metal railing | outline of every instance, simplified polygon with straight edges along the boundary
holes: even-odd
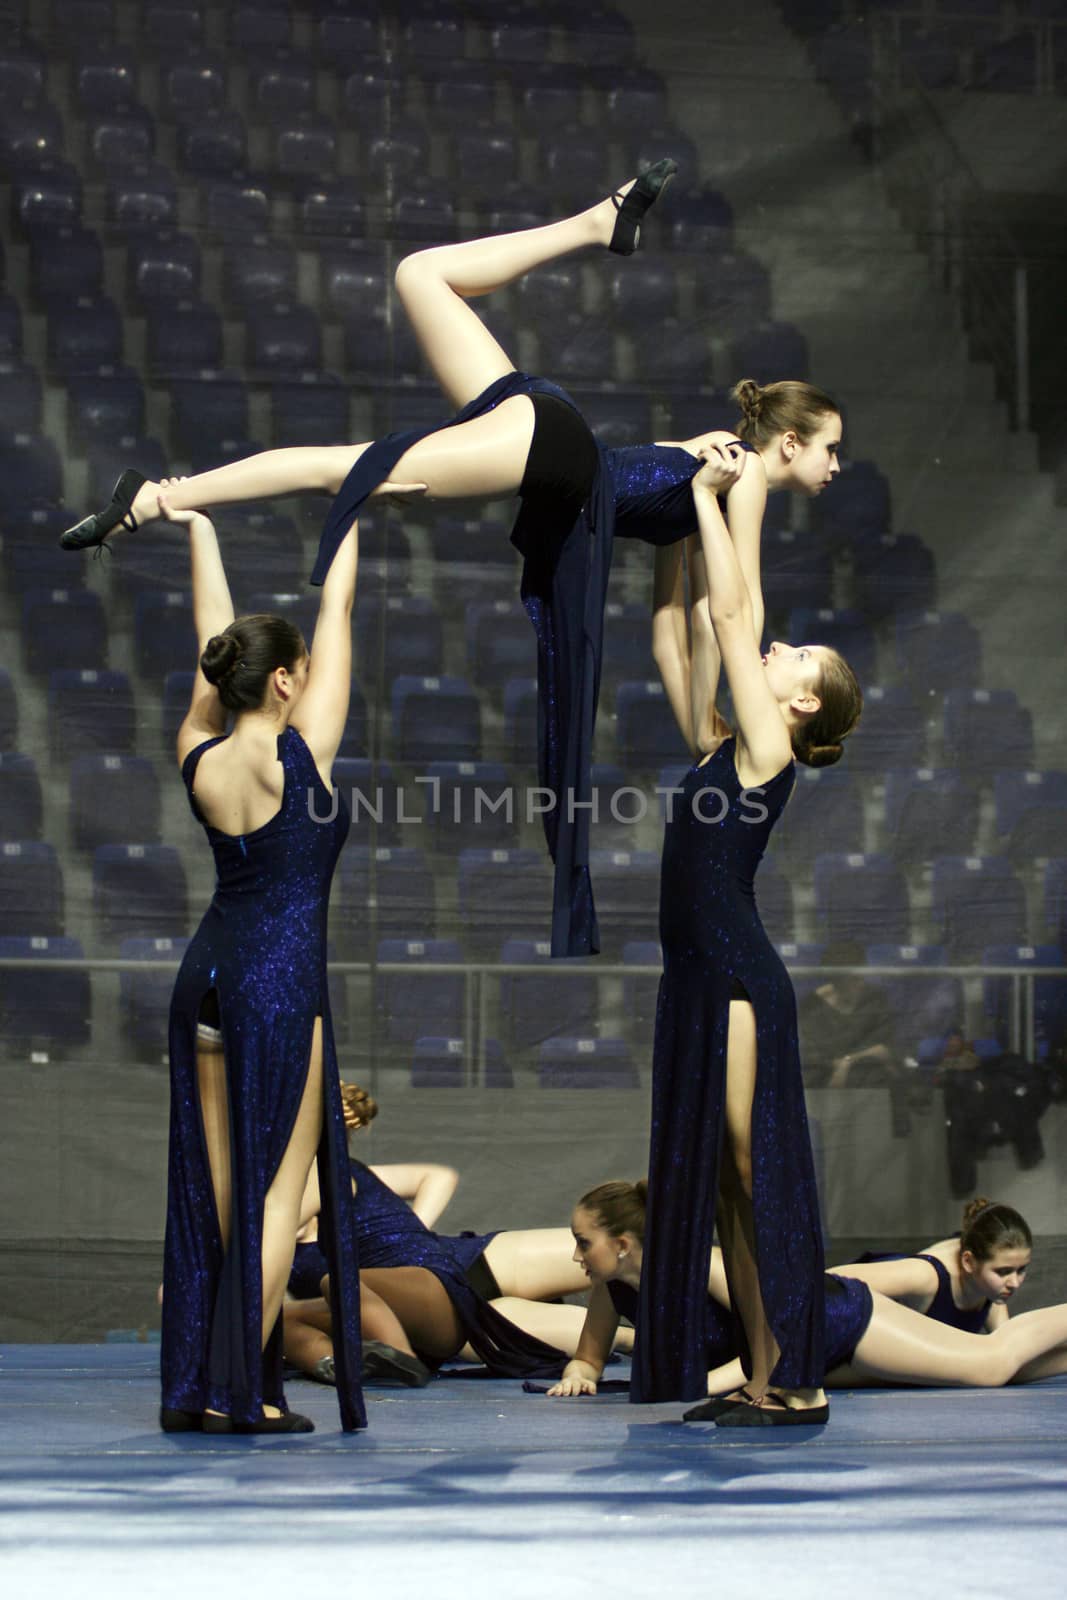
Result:
[[[588,962],[412,962],[330,961],[328,974],[341,977],[403,976],[422,977],[463,974],[464,982],[464,1057],[466,1082],[472,1087],[484,1082],[490,1023],[491,983],[505,976],[549,976],[564,982],[579,978],[659,978],[660,965],[597,961]],[[905,982],[915,979],[1012,979],[1012,989],[1007,1047],[1033,1061],[1036,1049],[1035,981],[1054,977],[1067,982],[1067,966],[992,966],[972,964],[911,966],[879,965],[850,966],[797,964],[787,966],[792,979],[821,979],[844,976]],[[0,957],[0,971],[9,969],[56,973],[64,971],[123,973],[141,976],[156,972],[176,973],[180,962],[174,959],[131,960],[117,957],[65,958],[45,962],[24,958]]]

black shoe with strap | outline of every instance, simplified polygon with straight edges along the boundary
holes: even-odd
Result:
[[[288,1412],[278,1416],[264,1416],[255,1422],[241,1422],[221,1414],[205,1412],[202,1417],[202,1432],[206,1434],[281,1434],[310,1433],[314,1431],[314,1424],[310,1418],[295,1412]]]
[[[59,542],[62,549],[79,550],[104,546],[107,535],[120,526],[131,533],[138,525],[131,509],[137,493],[147,480],[142,474],[133,469],[128,469],[118,478],[109,504],[100,511],[92,514],[62,533]]]
[[[641,173],[625,196],[615,193],[610,197],[618,213],[609,247],[612,252],[626,256],[633,254],[637,248],[640,237],[640,225],[646,213],[663,192],[677,171],[677,164],[672,158],[664,158]]]

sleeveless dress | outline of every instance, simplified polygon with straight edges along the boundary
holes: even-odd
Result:
[[[824,1322],[825,1375],[851,1363],[857,1346],[867,1329],[873,1310],[873,1299],[869,1287],[860,1280],[839,1277],[827,1272],[823,1280],[825,1317]],[[738,1354],[731,1314],[708,1294],[705,1315],[703,1358],[707,1371],[723,1365]],[[607,1285],[615,1309],[637,1326],[639,1294],[632,1286],[613,1281]]]
[[[426,1227],[407,1204],[367,1166],[353,1158],[348,1165],[356,1185],[354,1212],[356,1242],[361,1269],[422,1266],[438,1278],[451,1300],[465,1337],[493,1377],[555,1376],[561,1372],[567,1358],[562,1352],[524,1332],[493,1308],[468,1280],[468,1273],[496,1233],[441,1236]],[[329,1267],[316,1240],[297,1246],[288,1289],[295,1299],[318,1297],[320,1280]],[[438,1367],[441,1363],[419,1353],[425,1364]]]
[[[609,450],[595,441],[598,463],[591,489],[576,520],[571,506],[562,502],[556,517],[544,495],[523,500],[510,538],[524,558],[520,596],[536,632],[538,651],[538,780],[557,800],[544,814],[546,841],[555,866],[551,935],[552,956],[593,955],[601,946],[589,870],[592,747],[600,681],[604,615],[614,536],[633,537],[658,546],[674,543],[698,528],[690,481],[704,463],[682,447],[653,445]],[[342,485],[325,522],[311,582],[320,585],[347,530],[368,496],[389,474],[406,450],[431,433],[472,420],[516,395],[547,394],[579,410],[565,390],[542,378],[516,371],[498,379],[444,424],[387,434],[366,449]]]
[[[261,1247],[264,1198],[286,1151],[306,1081],[314,1019],[322,1017],[324,1124],[317,1157],[323,1203],[320,1224],[334,1287],[335,1347],[342,1426],[347,1432],[367,1425],[360,1386],[359,1285],[345,1133],[326,982],[325,939],[329,883],[351,819],[342,799],[336,808],[301,734],[290,726],[277,739],[285,786],[280,810],[265,825],[241,837],[225,834],[205,823],[193,791],[199,761],[220,739],[209,739],[189,753],[181,770],[192,808],[205,829],[215,857],[217,880],[214,897],[185,955],[177,977],[170,1011],[171,1114],[161,1362],[164,1406],[189,1411],[222,1410],[241,1422],[259,1419],[264,1401],[284,1409],[280,1316],[261,1355]],[[201,1119],[197,1080],[196,1031],[201,1002],[211,990],[217,997],[225,1060],[233,1182],[229,1248],[223,1251]],[[312,812],[332,820],[315,822]]]
[[[937,1291],[925,1314],[946,1325],[965,1332],[977,1334],[983,1332],[991,1301],[985,1300],[977,1307],[970,1309],[959,1308],[954,1301],[951,1275],[942,1261],[933,1255],[919,1253],[917,1258],[930,1263],[934,1268],[938,1281]]]
[[[959,1308],[954,1301],[951,1275],[941,1260],[931,1254],[917,1252],[912,1255],[892,1252],[865,1252],[857,1258],[858,1263],[911,1259],[923,1260],[933,1266],[937,1279],[937,1289],[930,1305],[923,1314],[946,1325],[968,1333],[978,1334],[984,1332],[991,1302],[987,1299],[974,1309]]]
[[[755,1007],[757,1035],[757,1069],[752,1114],[753,1212],[756,1257],[762,1301],[780,1353],[772,1381],[785,1388],[818,1387],[825,1371],[823,1253],[817,1193],[800,1069],[795,998],[791,981],[759,918],[752,881],[794,783],[793,762],[753,792],[743,792],[734,764],[736,740],[730,736],[705,763],[691,767],[671,799],[662,858],[660,921],[664,966],[657,1003],[648,1202],[642,1284],[631,1397],[637,1401],[701,1398],[705,1391],[704,1326],[723,1132],[729,1002],[738,985]],[[748,1359],[743,1327],[734,1314],[734,1344]]]

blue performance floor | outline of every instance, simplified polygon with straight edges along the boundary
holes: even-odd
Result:
[[[290,1404],[313,1415],[314,1436],[265,1438],[164,1436],[156,1429],[158,1346],[0,1347],[0,1591],[7,1600],[42,1597],[251,1597],[332,1595],[387,1600],[535,1600],[706,1595],[718,1600],[876,1600],[1004,1593],[1025,1597],[1063,1596],[1067,1582],[1067,1380],[1003,1390],[876,1390],[834,1393],[829,1427],[753,1436],[680,1423],[680,1406],[633,1408],[622,1394],[566,1403],[524,1394],[519,1385],[473,1378],[436,1380],[426,1391],[368,1390],[370,1428],[357,1436],[340,1434],[333,1391],[301,1381],[289,1385]]]

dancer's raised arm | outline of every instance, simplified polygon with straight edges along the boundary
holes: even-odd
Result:
[[[306,685],[290,720],[308,744],[324,781],[329,782],[331,768],[344,733],[350,701],[352,648],[351,623],[358,564],[358,524],[354,521],[343,539],[323,584]]]
[[[159,511],[163,518],[188,527],[189,535],[193,619],[197,640],[197,664],[189,709],[179,729],[177,740],[177,759],[180,767],[191,749],[205,740],[223,734],[226,728],[227,714],[216,687],[207,680],[200,665],[200,658],[209,639],[223,632],[234,620],[234,609],[214,527],[210,519],[200,512],[174,509],[165,491],[158,498]]]

